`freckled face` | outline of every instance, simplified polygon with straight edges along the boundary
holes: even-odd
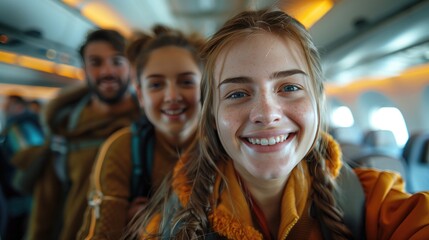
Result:
[[[200,111],[200,93],[199,89],[201,78],[201,73],[197,64],[189,51],[183,48],[169,46],[154,50],[151,54],[141,76],[141,103],[148,118],[155,127],[156,131],[167,137],[171,137],[175,138],[179,136],[185,139],[195,131]]]
[[[235,41],[218,56],[214,73],[216,92],[214,102],[214,112],[218,134],[225,150],[232,159],[237,170],[241,176],[250,176],[257,179],[270,179],[287,178],[294,167],[302,160],[309,150],[316,136],[318,119],[316,105],[311,94],[308,68],[305,63],[302,51],[294,41],[267,33],[261,33],[250,36],[243,41]]]

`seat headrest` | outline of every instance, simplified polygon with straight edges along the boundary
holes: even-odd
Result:
[[[429,163],[429,132],[416,132],[411,135],[404,147],[403,152],[403,158],[409,163]]]
[[[363,144],[366,146],[377,147],[393,147],[397,148],[398,146],[394,135],[392,131],[388,130],[371,130],[365,133],[363,140]]]
[[[329,133],[333,136],[334,139],[340,143],[347,143],[360,144],[362,140],[363,133],[362,132],[359,128],[355,127],[338,127],[330,129]]]

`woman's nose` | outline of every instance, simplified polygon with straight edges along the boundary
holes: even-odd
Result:
[[[165,101],[178,101],[182,99],[181,92],[180,94],[180,89],[179,89],[173,84],[168,84],[167,87],[165,95]]]
[[[256,99],[254,99],[255,103],[250,113],[250,119],[253,123],[266,125],[270,125],[272,124],[280,121],[282,112],[280,103],[277,102],[275,96],[266,95],[262,95],[264,96],[261,96]]]

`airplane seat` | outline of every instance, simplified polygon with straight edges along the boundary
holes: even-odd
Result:
[[[384,170],[398,172],[396,173],[400,174],[405,182],[407,178],[406,165],[403,159],[401,158],[394,157],[391,155],[377,153],[367,154],[369,155],[362,156],[354,160],[355,167],[364,168],[373,168],[379,170]],[[408,184],[406,181],[406,185]]]
[[[360,144],[362,140],[363,134],[361,130],[359,128],[355,127],[334,127],[329,130],[330,135],[338,142],[341,143],[347,143]]]
[[[392,131],[388,130],[370,130],[365,133],[363,138],[362,145],[366,150],[368,152],[385,155],[388,155],[399,158],[401,149],[398,145],[396,141],[395,137]]]
[[[356,165],[352,162],[357,158],[367,154],[366,150],[362,147],[361,143],[363,134],[361,130],[356,127],[338,127],[334,128],[331,128],[329,132],[333,137],[339,144],[343,155],[343,161],[347,162],[350,166],[354,167]]]
[[[429,189],[429,132],[416,132],[409,138],[404,148],[403,153],[403,157],[408,165],[408,169],[407,173],[408,177],[407,182],[409,182],[407,190],[412,193],[422,191],[428,191]]]

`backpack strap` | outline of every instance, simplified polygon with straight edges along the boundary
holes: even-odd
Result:
[[[58,135],[52,134],[50,141],[50,148],[53,155],[55,159],[54,164],[54,168],[56,173],[62,184],[64,193],[65,194],[67,193],[70,186],[70,179],[68,175],[67,162],[69,153],[80,149],[91,148],[99,148],[106,138],[90,139],[84,139],[77,141],[68,141],[65,137]],[[87,105],[91,99],[91,94],[87,94],[80,99],[77,103],[72,106],[66,107],[62,110],[59,113],[56,117],[54,123],[58,123],[65,117],[69,116],[69,119],[67,127],[68,131],[74,130],[77,126],[80,117],[82,112]]]
[[[365,195],[359,179],[352,169],[345,163],[344,163],[336,180],[337,186],[334,191],[334,196],[338,206],[343,212],[345,224],[352,233],[354,239],[358,240],[365,239]],[[321,221],[319,221],[324,240],[332,239],[329,231],[326,225]],[[316,211],[316,216],[320,214],[318,209],[311,209]],[[311,208],[316,208],[313,204]]]
[[[144,123],[134,122],[131,127],[132,135],[131,145],[132,163],[132,170],[130,196],[130,200],[136,197],[141,196],[149,196],[151,188],[151,178],[152,174],[154,153],[155,141],[154,133],[153,128],[150,124]]]

